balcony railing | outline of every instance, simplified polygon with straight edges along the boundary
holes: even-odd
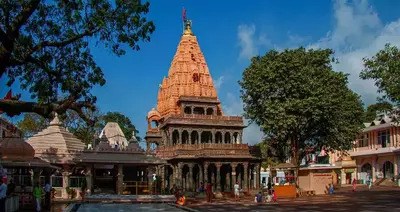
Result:
[[[180,115],[170,115],[166,117],[166,120],[170,118],[181,118],[198,119],[207,119],[216,120],[233,121],[243,121],[242,117],[240,116],[224,116],[208,115],[190,114],[184,114]]]
[[[188,158],[199,157],[236,157],[240,156],[251,157],[248,144],[179,144],[172,146],[161,146],[156,149],[156,155],[164,159],[178,157],[184,157]]]

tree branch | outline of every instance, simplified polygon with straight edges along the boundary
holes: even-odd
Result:
[[[20,14],[16,17],[11,26],[11,31],[9,34],[8,32],[6,33],[14,37],[13,41],[16,38],[22,25],[24,25],[29,18],[38,7],[40,2],[40,0],[33,0],[26,4],[26,5],[22,10]]]

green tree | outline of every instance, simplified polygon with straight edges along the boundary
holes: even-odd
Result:
[[[398,104],[400,103],[400,50],[395,46],[389,45],[391,44],[386,44],[384,49],[380,50],[376,55],[370,58],[363,58],[364,68],[360,74],[360,77],[365,80],[370,79],[374,80],[375,84],[378,88],[378,92],[385,94],[383,97],[389,100]]]
[[[49,122],[48,121],[48,120],[37,114],[33,113],[25,113],[23,119],[17,122],[16,126],[22,131],[23,135],[24,138],[28,138],[46,128]]]
[[[120,56],[125,54],[125,49],[130,48],[134,50],[139,50],[139,41],[150,41],[150,35],[155,29],[153,22],[147,20],[145,16],[149,10],[149,3],[138,0],[117,0],[113,2],[106,0],[56,0],[52,1],[30,0],[1,0],[0,5],[0,78],[5,77],[8,81],[7,85],[11,86],[15,81],[19,81],[21,89],[29,91],[32,101],[23,101],[17,97],[10,100],[0,100],[0,110],[6,112],[8,116],[18,115],[22,112],[33,112],[49,118],[53,111],[62,114],[69,110],[74,110],[87,122],[93,121],[86,117],[83,108],[93,109],[97,98],[89,92],[93,86],[104,85],[105,81],[102,69],[96,63],[91,52],[91,44],[101,44],[112,51],[115,55]]]
[[[369,122],[373,121],[376,117],[376,114],[380,112],[389,112],[393,109],[393,105],[391,103],[387,102],[377,102],[379,103],[372,104],[368,106],[364,113],[363,122]]]
[[[352,142],[361,129],[363,112],[362,103],[359,96],[347,87],[347,74],[333,71],[331,64],[333,51],[329,49],[318,50],[299,48],[280,52],[274,50],[270,51],[264,56],[253,57],[250,65],[243,73],[243,78],[239,83],[241,87],[242,99],[244,103],[245,116],[259,125],[270,140],[277,152],[287,158],[291,156],[292,162],[298,165],[306,147],[311,147],[319,149],[323,147],[329,150],[345,150],[351,148]]]
[[[118,123],[121,129],[125,136],[128,140],[132,137],[132,133],[135,132],[135,135],[139,142],[141,139],[138,135],[139,132],[138,131],[129,118],[121,113],[117,112],[109,112],[99,118],[99,125],[101,129],[105,126],[107,122],[114,122]]]

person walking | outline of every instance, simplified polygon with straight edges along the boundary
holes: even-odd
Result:
[[[4,212],[6,211],[5,209],[5,205],[7,194],[7,186],[5,182],[6,182],[6,178],[5,177],[1,177],[3,178],[0,181],[0,212]]]
[[[38,212],[42,211],[41,210],[41,200],[43,193],[43,189],[40,187],[39,182],[37,182],[34,187],[33,192],[33,196],[35,200],[36,210]]]
[[[356,187],[357,183],[356,179],[354,178],[352,183],[353,191],[354,193],[356,191]]]
[[[49,182],[47,181],[44,187],[45,195],[45,208],[49,210],[50,209],[51,201],[51,186]],[[81,191],[85,192],[87,191],[83,190]]]
[[[240,197],[240,189],[239,191],[240,187],[238,182],[236,182],[234,186],[234,196],[235,200],[239,199]]]
[[[207,202],[210,202],[211,204],[212,200],[212,195],[213,197],[212,189],[212,185],[209,181],[206,186],[206,192]]]

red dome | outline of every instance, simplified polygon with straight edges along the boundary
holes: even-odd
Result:
[[[1,159],[6,160],[29,160],[34,158],[35,152],[35,151],[31,145],[23,140],[22,138],[3,138],[0,142],[0,155]]]

